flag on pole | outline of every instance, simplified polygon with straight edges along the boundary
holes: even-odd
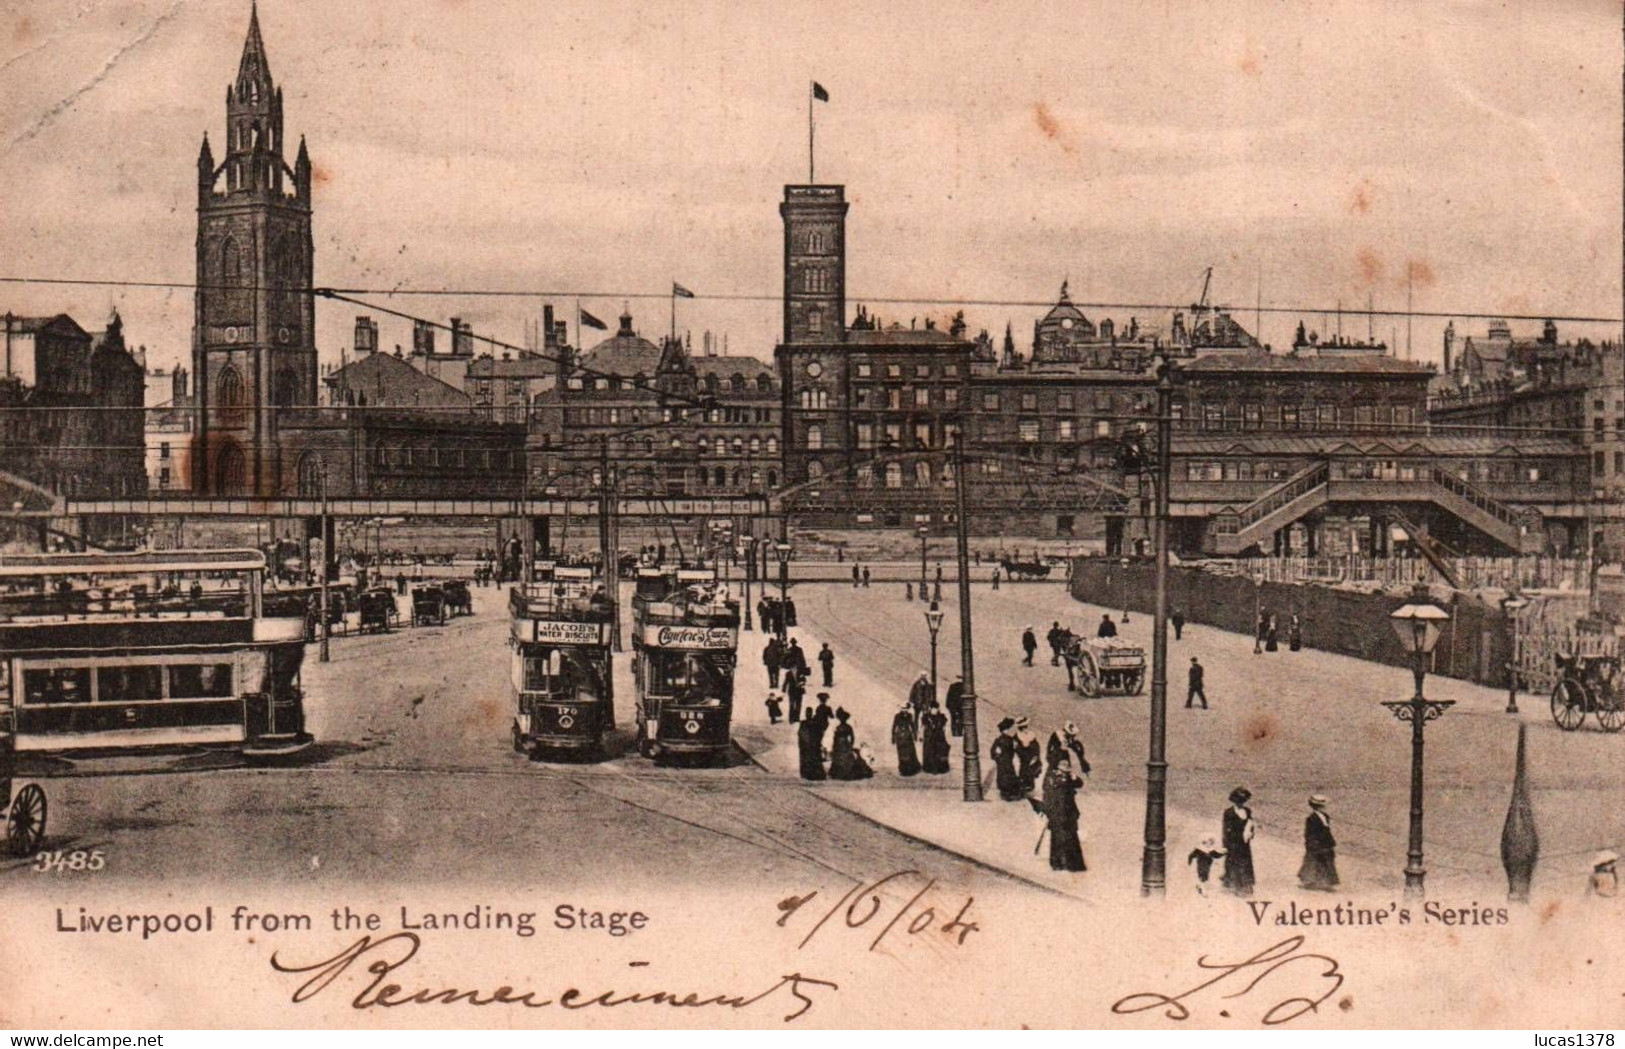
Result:
[[[590,313],[584,310],[578,310],[579,314],[579,321],[581,325],[598,330],[608,330],[607,324]]]
[[[673,297],[693,298],[695,297],[693,292],[685,288],[681,285],[673,281],[672,290]]]
[[[826,89],[815,80],[812,84],[812,93],[814,98],[820,101],[828,102],[830,97]]]

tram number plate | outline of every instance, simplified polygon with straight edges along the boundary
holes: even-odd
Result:
[[[559,708],[557,716],[557,723],[560,729],[568,730],[574,727],[578,720],[580,712],[578,707],[570,706]]]
[[[694,711],[680,711],[678,714],[683,723],[683,730],[690,735],[697,735],[704,726],[705,718],[702,713]]]

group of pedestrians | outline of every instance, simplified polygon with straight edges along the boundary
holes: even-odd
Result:
[[[1252,850],[1258,823],[1251,806],[1252,793],[1245,787],[1238,787],[1228,796],[1228,805],[1221,818],[1221,839],[1216,842],[1212,836],[1205,837],[1187,857],[1187,866],[1195,865],[1197,893],[1206,895],[1213,866],[1222,859],[1224,865],[1220,883],[1225,890],[1237,896],[1250,897],[1254,894],[1256,880]],[[1303,834],[1304,855],[1297,873],[1300,888],[1310,891],[1333,891],[1341,884],[1336,864],[1336,839],[1332,830],[1327,797],[1316,792],[1308,797],[1309,812],[1305,819]]]
[[[870,585],[870,570],[868,566],[860,563],[854,563],[852,570],[852,579],[854,589],[860,588],[868,588]]]
[[[1027,801],[1044,820],[1039,845],[1047,834],[1050,846],[1049,859],[1052,870],[1086,871],[1079,833],[1079,813],[1076,796],[1090,770],[1076,724],[1068,721],[1061,734],[1051,733],[1047,746],[1041,749],[1027,716],[1005,717],[998,724],[998,732],[989,749],[999,796],[1005,802]]]
[[[793,598],[786,595],[783,599],[765,594],[758,601],[756,608],[758,620],[761,629],[764,633],[779,635],[797,626],[796,606]]]
[[[1280,624],[1275,614],[1267,609],[1260,609],[1258,613],[1255,634],[1254,654],[1279,651]],[[1303,630],[1301,618],[1297,613],[1292,613],[1286,628],[1288,648],[1294,652],[1301,650],[1303,642]]]

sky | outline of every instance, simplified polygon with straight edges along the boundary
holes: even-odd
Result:
[[[682,330],[727,332],[729,350],[770,359],[780,326],[782,186],[807,180],[807,86],[816,78],[832,97],[817,106],[817,178],[848,186],[848,305],[880,299],[1052,302],[1064,278],[1080,303],[1192,303],[1211,265],[1214,294],[1252,328],[1254,305],[1402,309],[1461,313],[1464,334],[1498,313],[1618,317],[1621,312],[1621,8],[1618,0],[1378,2],[1108,2],[672,3],[470,0],[262,0],[259,15],[272,75],[284,90],[288,141],[305,135],[315,167],[316,284],[333,287],[549,290],[560,313],[573,318],[576,300],[612,324],[628,294],[636,326],[649,337],[665,331],[673,279],[703,296],[679,305]],[[204,131],[222,154],[225,86],[234,78],[249,17],[249,0],[10,0],[0,19],[0,276],[192,281],[197,153]],[[97,328],[115,306],[153,364],[172,365],[190,353],[191,291],[1,284],[4,310],[69,314]],[[436,320],[461,315],[481,334],[519,344],[542,298],[374,296],[373,301]],[[971,330],[1013,327],[1025,351],[1038,305],[965,305]],[[360,308],[318,300],[318,342],[324,361],[337,361]],[[885,320],[947,320],[954,308],[911,301],[875,307]],[[1416,358],[1436,361],[1442,320],[1415,321]],[[1262,338],[1284,348],[1300,316],[1265,315]],[[1617,324],[1561,324],[1564,334],[1617,338]],[[408,322],[382,319],[381,342],[411,344]],[[1406,344],[1404,319],[1375,319],[1376,336]],[[1364,336],[1367,319],[1345,314],[1344,333]],[[1085,308],[1123,323],[1137,310]],[[1333,315],[1308,313],[1310,328],[1335,328]],[[706,294],[763,296],[755,302],[709,300]]]

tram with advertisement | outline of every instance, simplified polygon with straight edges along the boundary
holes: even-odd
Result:
[[[738,604],[717,581],[714,569],[640,568],[633,600],[633,674],[637,690],[637,737],[641,755],[652,758],[673,757],[718,758],[729,748],[740,613]]]
[[[601,755],[604,735],[614,728],[613,681],[610,646],[613,606],[593,567],[560,566],[546,561],[535,564],[532,583],[516,584],[510,592],[511,645],[513,649],[511,681],[516,704],[512,733],[514,749],[538,759],[551,751]]]
[[[314,742],[306,730],[301,673],[305,642],[305,608],[302,599],[285,600],[264,589],[266,559],[254,550],[0,555],[0,706],[11,706],[14,749],[70,757],[102,752],[163,748],[235,750],[248,760],[269,760],[297,754]]]

